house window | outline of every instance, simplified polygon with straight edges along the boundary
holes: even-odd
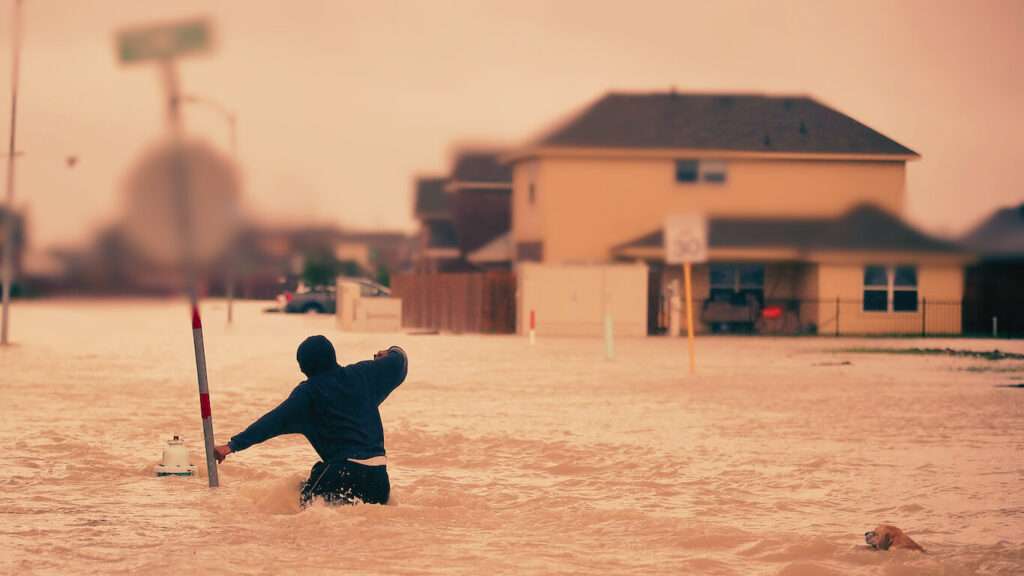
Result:
[[[726,164],[724,161],[708,160],[704,160],[699,163],[700,180],[705,183],[722,184],[726,182],[727,176]]]
[[[725,161],[715,160],[677,159],[675,163],[676,181],[680,183],[695,183],[700,182],[716,184],[722,184],[726,182],[727,178],[727,167]]]
[[[716,301],[729,301],[739,305],[745,304],[747,295],[753,295],[759,303],[763,303],[764,277],[764,266],[757,264],[736,264],[712,263],[709,268],[710,299]]]
[[[676,160],[676,181],[682,183],[694,183],[698,181],[698,172],[699,164],[697,160],[689,159]]]
[[[871,312],[890,312],[889,302],[893,302],[891,311],[898,312],[916,312],[918,308],[918,298],[917,275],[916,267],[904,265],[892,267],[888,267],[877,265],[869,265],[864,268],[863,310]]]
[[[886,268],[882,266],[865,266],[864,273],[863,311],[876,311],[885,312],[888,308],[888,272]]]
[[[539,262],[543,261],[543,242],[521,242],[516,245],[516,260],[520,262]]]
[[[912,266],[895,266],[893,276],[893,310],[897,312],[916,312],[918,308],[918,287],[916,268]]]

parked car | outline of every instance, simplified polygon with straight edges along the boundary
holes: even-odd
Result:
[[[325,286],[316,288],[301,288],[295,292],[287,291],[279,295],[277,299],[282,311],[290,313],[336,313],[336,290],[334,286]],[[359,278],[349,278],[359,284],[361,297],[389,297],[391,293],[389,288],[367,279]]]

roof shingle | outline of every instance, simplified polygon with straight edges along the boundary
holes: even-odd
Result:
[[[580,114],[540,139],[536,145],[554,147],[702,149],[759,152],[820,153],[916,156],[914,151],[846,115],[805,96],[773,96],[754,94],[692,94],[670,92],[666,93],[610,93],[588,107]]]
[[[499,159],[502,151],[478,151],[466,151],[458,154],[451,175],[451,180],[457,182],[511,183],[512,179],[511,167],[502,163]]]
[[[988,219],[966,235],[961,242],[968,247],[990,256],[1024,256],[1024,202],[1018,206],[1005,208],[998,210]]]

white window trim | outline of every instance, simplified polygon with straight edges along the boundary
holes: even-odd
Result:
[[[883,265],[873,264],[863,266],[864,269],[871,267],[880,267],[884,269],[886,274],[886,286],[879,284],[875,285],[863,284],[863,270],[862,273],[862,301],[861,312],[867,314],[917,314],[921,312],[920,299],[920,288],[917,279],[918,266],[906,264],[892,265]],[[876,291],[880,291],[884,288],[886,292],[886,310],[868,310],[864,309],[864,292],[869,290]],[[896,291],[916,292],[918,304],[916,310],[900,310],[898,311],[894,309]],[[904,266],[914,268],[915,272],[915,284],[913,287],[909,286],[895,286],[895,268]]]

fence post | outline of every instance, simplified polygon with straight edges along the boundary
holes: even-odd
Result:
[[[835,335],[837,338],[840,334],[840,328],[839,324],[840,318],[840,300],[837,296],[835,304]]]
[[[921,303],[922,314],[921,329],[921,336],[926,338],[927,332],[926,328],[927,308],[927,302],[926,298],[922,298]]]

